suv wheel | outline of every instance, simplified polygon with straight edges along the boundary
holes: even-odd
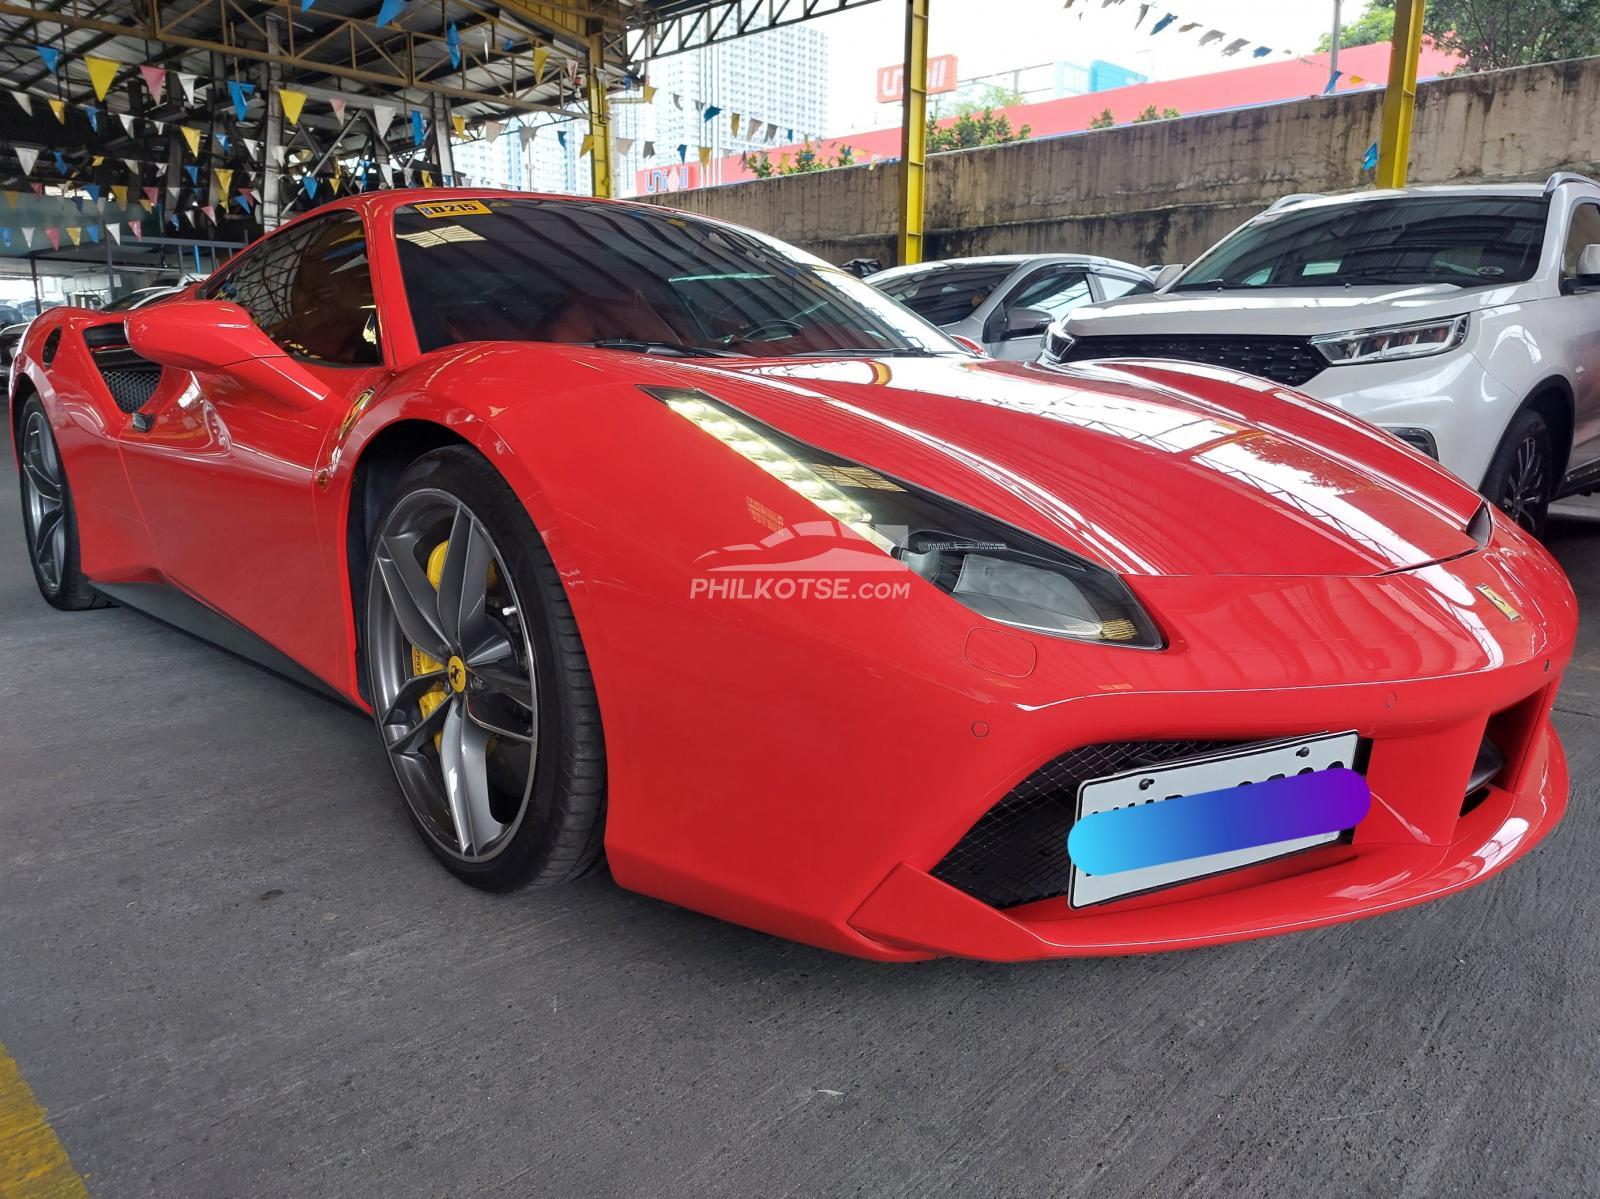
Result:
[[[1543,417],[1536,411],[1524,410],[1514,417],[1484,478],[1483,494],[1535,537],[1543,537],[1555,486],[1555,460],[1551,433]]]

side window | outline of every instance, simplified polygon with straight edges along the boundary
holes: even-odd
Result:
[[[993,290],[1003,282],[1012,267],[984,265],[941,267],[905,280],[897,280],[885,285],[884,291],[931,323],[942,326],[954,324],[972,315],[975,310],[986,302]]]
[[[1073,308],[1093,301],[1086,272],[1075,270],[1065,271],[1047,270],[1024,282],[1006,302],[1007,311],[1017,308],[1035,308],[1048,313],[1053,320]]]
[[[1592,202],[1578,204],[1573,210],[1563,254],[1562,275],[1569,278],[1577,274],[1579,256],[1587,245],[1600,243],[1600,204]]]
[[[1109,300],[1129,295],[1139,295],[1151,293],[1155,290],[1152,282],[1118,275],[1102,274],[1097,276],[1101,291],[1105,300]]]
[[[204,295],[238,303],[275,343],[298,357],[339,365],[369,365],[382,363],[371,276],[361,222],[353,213],[317,219],[268,241],[227,271]]]

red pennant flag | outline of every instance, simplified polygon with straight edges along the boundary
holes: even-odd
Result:
[[[153,205],[158,202],[159,192],[159,188],[155,186],[145,186],[142,190],[146,199]]]
[[[166,72],[165,67],[152,65],[141,65],[139,69],[156,104],[161,104],[165,84]]]
[[[128,227],[137,240],[142,241],[142,225],[138,222],[128,222]]]
[[[53,227],[47,227],[45,230],[46,235],[53,249],[59,251],[60,247],[60,229]]]
[[[212,224],[216,224],[214,205],[208,204],[203,206],[201,210]]]
[[[32,189],[36,195],[42,196],[44,186],[42,182],[33,182],[31,185]]]

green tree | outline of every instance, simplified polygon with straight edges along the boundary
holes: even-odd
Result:
[[[991,84],[986,84],[974,89],[965,89],[954,97],[938,97],[933,100],[930,111],[932,119],[943,120],[953,116],[971,115],[987,110],[1018,106],[1026,103],[1026,97],[1018,90]]]
[[[759,179],[807,173],[854,165],[858,162],[854,148],[848,145],[841,146],[838,155],[825,158],[819,154],[808,137],[792,158],[785,153],[775,163],[766,151],[741,155],[741,165]]]
[[[1483,71],[1600,54],[1600,0],[1429,0],[1424,11],[1424,31],[1441,49],[1461,57],[1465,71]],[[1392,36],[1395,0],[1375,0],[1359,20],[1344,27],[1343,39],[1363,36],[1363,28],[1380,31],[1367,41],[1377,41]],[[1345,41],[1353,45],[1362,41]]]
[[[1394,6],[1384,7],[1375,3],[1354,21],[1344,24],[1341,29],[1341,47],[1345,48],[1383,42],[1392,40],[1395,17]],[[1318,45],[1318,53],[1328,53],[1331,49],[1331,36],[1324,33]]]
[[[1111,110],[1108,106],[1097,116],[1091,119],[1087,129],[1094,130],[1112,128],[1116,122]]]
[[[1176,108],[1168,107],[1158,111],[1153,103],[1132,119],[1132,123],[1143,123],[1180,117],[1181,113]]]
[[[927,153],[934,153],[983,146],[1004,144],[1025,139],[1031,135],[1031,126],[1025,125],[1015,131],[1006,115],[987,108],[979,112],[963,114],[947,125],[930,125],[927,136]]]

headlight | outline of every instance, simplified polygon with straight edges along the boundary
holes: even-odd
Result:
[[[1411,359],[1445,352],[1462,345],[1469,329],[1469,316],[1464,314],[1442,321],[1410,324],[1312,337],[1311,342],[1332,365],[1340,365]]]
[[[1061,326],[1052,326],[1045,334],[1042,347],[1042,357],[1051,362],[1060,362],[1073,345],[1076,339],[1065,332]]]
[[[643,390],[796,492],[825,513],[973,611],[989,619],[1027,631],[1111,645],[1159,649],[1165,642],[1120,576],[1065,550],[959,503],[799,441],[700,391],[646,386]]]

